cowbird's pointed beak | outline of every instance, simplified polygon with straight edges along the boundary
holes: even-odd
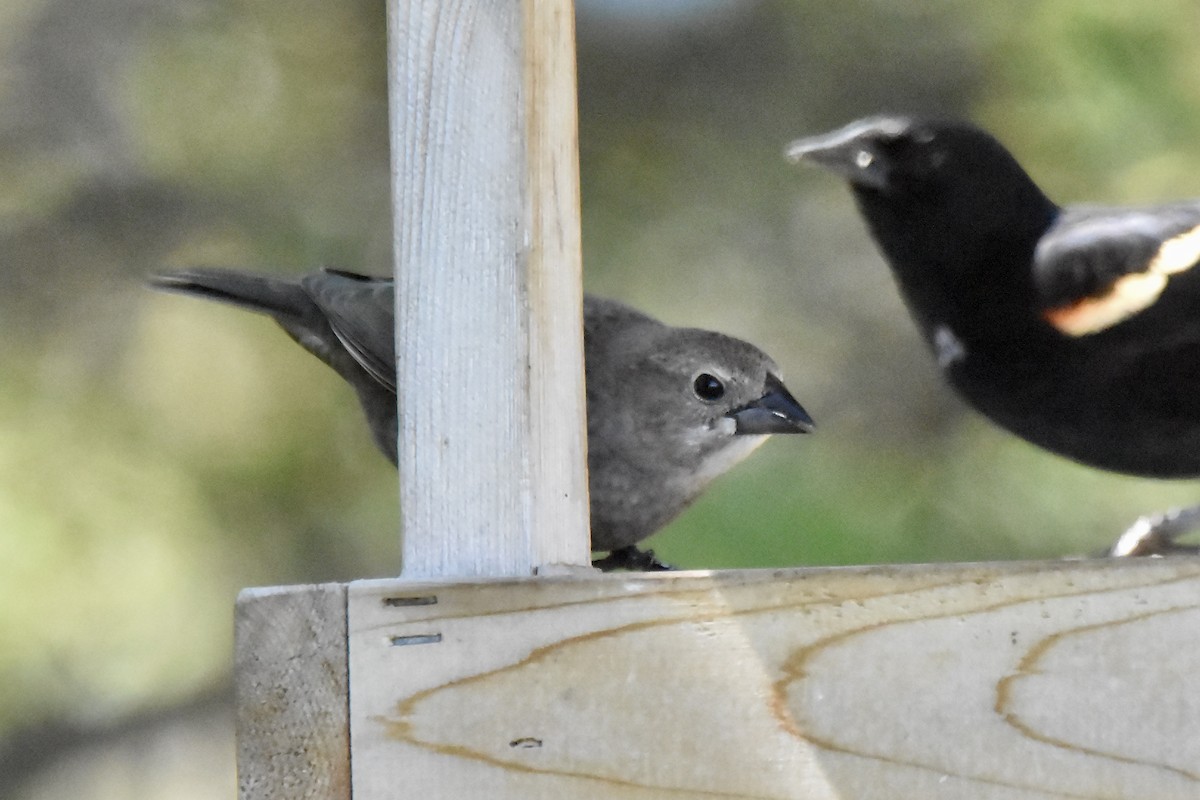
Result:
[[[727,416],[736,422],[735,435],[756,435],[786,433],[809,433],[816,427],[810,416],[775,375],[768,373],[763,396],[731,412]]]

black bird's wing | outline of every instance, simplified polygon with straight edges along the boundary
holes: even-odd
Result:
[[[376,380],[394,394],[396,390],[394,303],[394,282],[390,279],[372,277],[335,269],[325,269],[302,278],[301,286],[324,313],[334,333],[358,364]]]
[[[1144,209],[1079,206],[1066,208],[1040,240],[1035,251],[1032,276],[1044,319],[1069,336],[1095,335],[1153,306],[1171,284],[1172,294],[1192,286],[1200,306],[1200,280],[1181,278],[1200,262],[1200,203],[1193,202]]]

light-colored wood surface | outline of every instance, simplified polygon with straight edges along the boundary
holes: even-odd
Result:
[[[244,590],[239,596],[236,609],[235,678],[239,800],[349,800],[351,795],[349,757],[348,690],[345,583]]]
[[[529,259],[526,278],[529,301],[530,428],[530,489],[532,493],[531,524],[540,537],[538,565],[589,565],[588,502],[585,462],[586,448],[585,388],[581,366],[583,347],[580,201],[577,118],[574,9],[571,0],[522,0],[526,147],[528,171]]]
[[[348,603],[354,800],[393,798],[729,798],[1034,800],[1076,798],[1167,800],[1200,797],[1200,560],[927,566],[606,576],[449,585],[375,582],[350,583]]]
[[[570,0],[389,0],[389,70],[395,228],[397,338],[403,573],[407,578],[526,575],[545,565],[587,563],[588,553],[577,167],[573,13]]]

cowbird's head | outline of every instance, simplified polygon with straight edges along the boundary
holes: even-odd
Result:
[[[608,549],[637,541],[654,532],[688,505],[712,480],[753,451],[772,433],[807,433],[813,429],[812,419],[782,383],[776,363],[758,348],[739,339],[706,330],[669,327],[618,304],[588,298],[586,320],[589,467],[595,549]]]

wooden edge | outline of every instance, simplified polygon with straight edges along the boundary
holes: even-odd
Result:
[[[529,301],[530,457],[532,500],[533,565],[536,571],[550,565],[590,566],[589,500],[586,467],[587,434],[583,355],[582,267],[574,9],[571,0],[523,0],[523,71],[528,179],[529,255],[525,276]]]
[[[238,783],[240,800],[316,800],[350,800],[350,769],[346,603],[346,584],[329,584],[247,589],[238,595],[235,618],[235,686]]]
[[[1176,558],[790,568],[420,582],[392,579],[243,591],[237,603],[236,670],[239,788],[241,800],[334,798],[392,798],[398,790],[424,798],[610,796],[684,796],[725,784],[714,796],[865,797],[863,785],[908,786],[905,797],[996,797],[1101,796],[1062,789],[1085,780],[1100,786],[1124,781],[1136,788],[1113,798],[1194,797],[1194,737],[1188,736],[1190,694],[1180,676],[1194,673],[1200,641],[1195,624],[1200,559]],[[621,730],[617,737],[596,734],[582,751],[561,749],[588,731]],[[684,739],[695,752],[682,762],[669,745]],[[1055,766],[1028,776],[1020,766],[1032,760]],[[726,765],[706,778],[688,772],[713,763]],[[746,732],[743,746],[728,745],[734,731]]]
[[[1200,670],[1200,558],[1171,558],[768,569],[447,582],[357,581],[348,586],[354,798],[360,800],[489,798],[493,800],[736,798],[826,800],[838,798],[1183,800],[1198,797],[1200,744],[1195,735],[1198,704],[1187,678]]]

